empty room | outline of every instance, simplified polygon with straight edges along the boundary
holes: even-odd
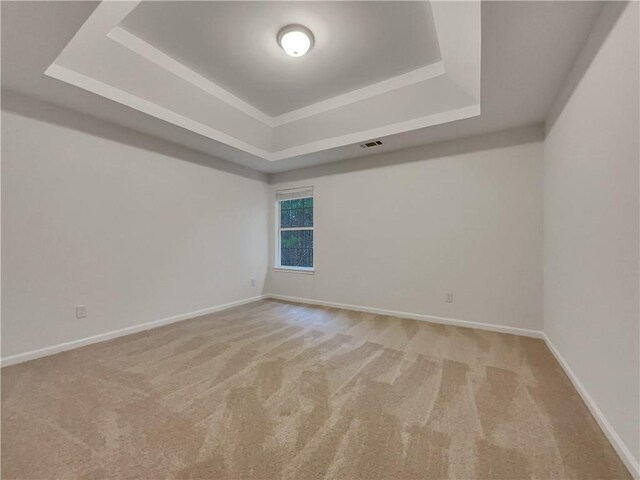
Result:
[[[9,1],[0,1],[1,33],[1,479],[440,480],[640,479],[640,1]]]

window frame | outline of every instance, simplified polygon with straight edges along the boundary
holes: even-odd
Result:
[[[309,198],[314,199],[314,195],[308,195],[294,198],[280,199],[276,198],[275,203],[275,233],[276,231],[275,245],[274,270],[287,272],[313,274],[315,271],[316,262],[315,253],[315,231],[313,235],[313,244],[312,248],[313,256],[313,267],[286,266],[281,264],[281,232],[286,231],[298,231],[307,230],[314,231],[315,223],[315,200],[313,207],[313,222],[314,226],[308,227],[281,227],[281,202],[285,201],[305,199]]]

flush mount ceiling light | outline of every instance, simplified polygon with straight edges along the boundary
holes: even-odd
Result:
[[[314,39],[313,35],[309,29],[301,25],[288,25],[280,30],[277,37],[279,44],[288,55],[294,57],[300,57],[307,53],[313,45]]]

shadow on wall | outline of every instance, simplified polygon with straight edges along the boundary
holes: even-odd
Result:
[[[545,129],[548,133],[553,127],[560,114],[571,97],[575,89],[580,82],[599,50],[625,9],[628,2],[624,1],[617,2],[609,2],[608,8],[604,9],[599,19],[596,23],[588,38],[586,43],[571,70],[569,75],[565,80],[562,88],[553,103],[545,124]]]
[[[539,141],[544,139],[544,128],[542,124],[514,128],[493,133],[477,135],[455,140],[440,142],[411,148],[335,162],[270,175],[269,180],[270,184],[298,181],[325,176],[340,174],[407,163],[494,149]]]
[[[385,153],[360,157],[269,175],[148,134],[60,106],[11,91],[2,90],[2,109],[27,117],[48,123],[61,126],[120,143],[225,172],[273,184],[356,171],[479,151],[538,141],[544,138],[544,129],[542,124],[516,128],[488,134],[484,134]]]
[[[252,179],[266,182],[268,177],[264,174],[237,164],[220,159],[147,134],[59,106],[11,91],[2,90],[2,109],[27,117],[68,128],[113,141],[192,163]]]

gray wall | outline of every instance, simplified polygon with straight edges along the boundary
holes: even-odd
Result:
[[[549,123],[544,153],[544,330],[637,463],[639,447],[639,299],[639,121],[639,50],[638,3],[625,4],[615,2],[608,4],[585,49]],[[619,16],[621,7],[627,9]]]
[[[460,320],[536,330],[542,329],[542,129],[533,127],[360,159],[350,162],[272,176],[272,190],[313,185],[315,202],[315,271],[313,275],[270,270],[266,287],[268,293]],[[445,294],[454,293],[454,303],[445,303]],[[275,211],[273,192],[271,212]],[[276,232],[271,230],[272,246]]]
[[[4,357],[261,295],[267,262],[267,185],[263,176],[228,165],[208,166],[206,157],[142,135],[48,105],[2,97],[14,111],[2,110],[2,353]],[[87,305],[88,318],[75,319],[75,305]],[[26,115],[38,111],[39,119]]]

